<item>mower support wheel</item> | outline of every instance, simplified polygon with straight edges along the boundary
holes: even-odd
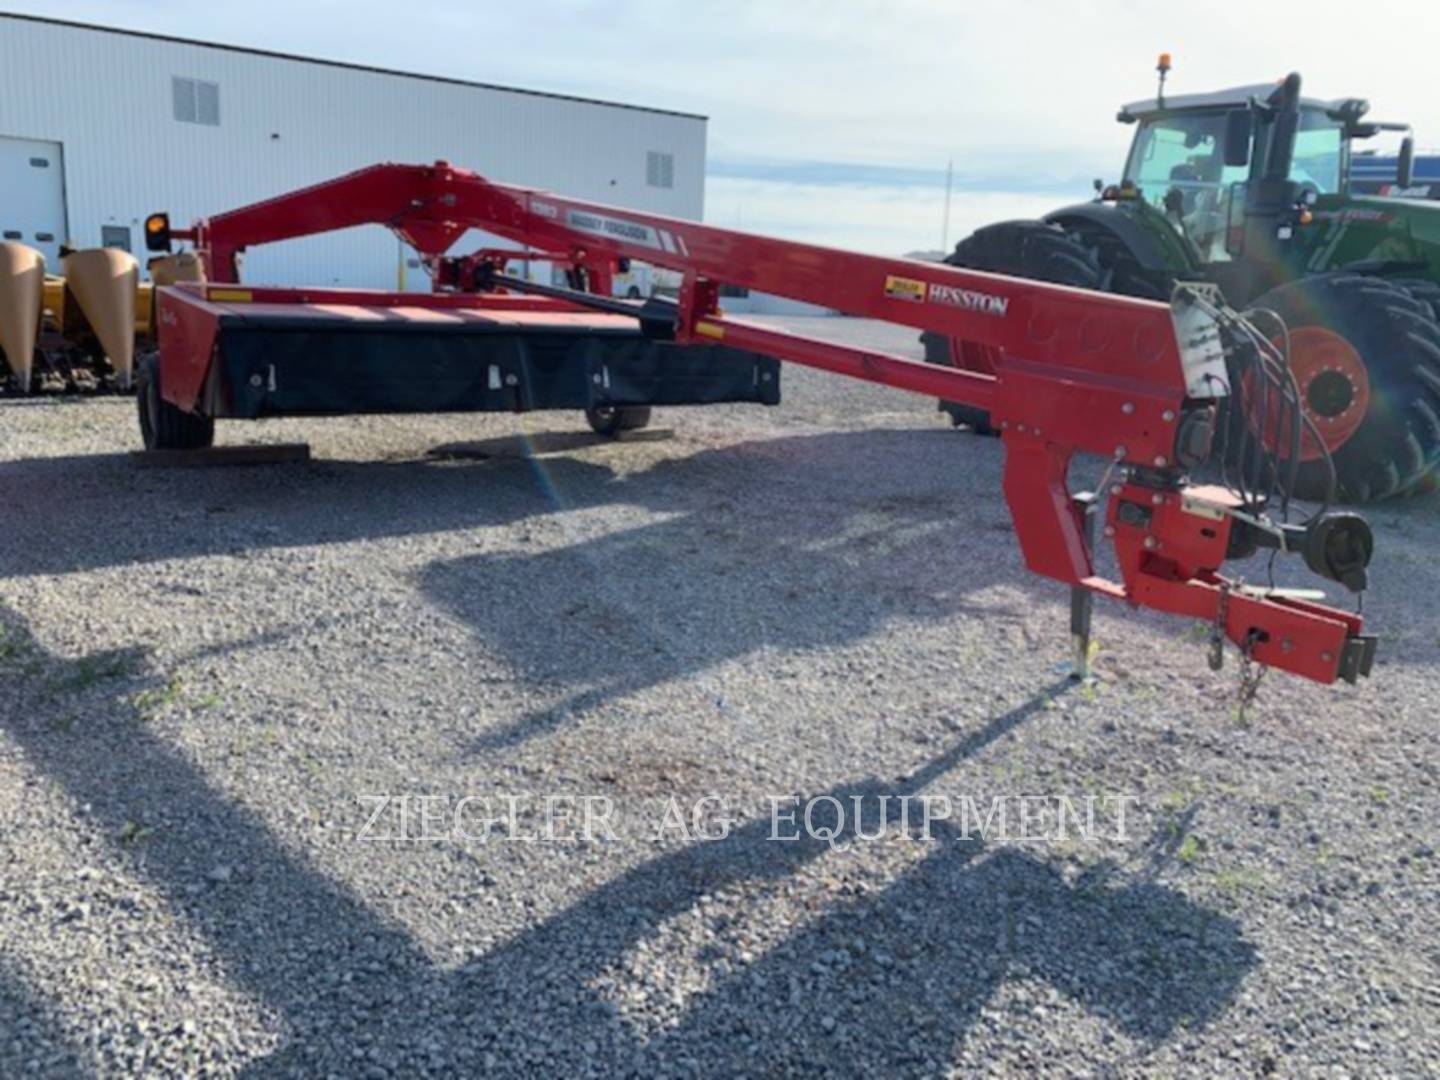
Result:
[[[586,420],[594,432],[602,436],[613,437],[624,431],[637,430],[647,427],[651,423],[652,406],[619,406],[597,405],[586,409]]]
[[[214,443],[214,421],[211,417],[185,412],[161,397],[160,390],[158,357],[152,353],[139,358],[136,371],[137,406],[140,426],[146,450],[186,450],[207,448]]]

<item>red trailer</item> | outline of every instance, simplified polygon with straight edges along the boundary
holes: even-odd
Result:
[[[1325,682],[1368,675],[1375,649],[1358,616],[1277,591],[1244,587],[1218,574],[1223,561],[1261,549],[1299,553],[1316,573],[1360,591],[1372,548],[1369,529],[1357,515],[1320,513],[1293,525],[1275,513],[1286,499],[1283,454],[1271,468],[1269,489],[1192,485],[1188,475],[1211,459],[1222,401],[1244,383],[1282,423],[1299,424],[1298,394],[1252,328],[1201,287],[1180,290],[1170,305],[774,239],[512,187],[438,161],[434,166],[380,165],[174,230],[163,213],[146,221],[152,250],[169,250],[172,239],[189,240],[201,255],[209,280],[157,291],[159,352],[141,367],[141,424],[149,447],[206,445],[216,417],[400,411],[586,408],[595,423],[657,404],[779,400],[779,359],[972,405],[990,412],[1005,441],[1004,491],[1028,568],[1075,589],[1075,630],[1083,638],[1090,596],[1097,593],[1213,625],[1213,663],[1227,638],[1250,660]],[[239,285],[237,257],[246,247],[368,223],[384,224],[423,255],[440,291],[425,296],[330,289],[275,289]],[[723,314],[720,285],[741,286],[974,342],[997,357],[993,374],[965,371],[806,337]],[[1071,497],[1066,476],[1077,452],[1109,458],[1104,533],[1114,543],[1121,581],[1095,574],[1087,532],[1093,499]],[[532,283],[502,272],[515,252],[486,249],[459,260],[445,254],[472,227],[564,264],[569,288]],[[611,299],[612,274],[632,258],[683,274],[678,302]]]

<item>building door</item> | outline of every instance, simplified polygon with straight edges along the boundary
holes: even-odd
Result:
[[[21,242],[42,251],[50,272],[59,273],[59,248],[67,236],[62,147],[60,143],[19,139],[0,136],[0,190],[6,193],[0,201],[0,239]]]

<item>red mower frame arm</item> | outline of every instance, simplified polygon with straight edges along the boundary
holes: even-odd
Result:
[[[437,259],[472,227],[543,252],[566,253],[572,266],[586,270],[591,291],[607,294],[617,260],[634,259],[683,274],[673,332],[682,343],[720,342],[777,358],[986,409],[1002,432],[1006,456],[1003,487],[1028,568],[1067,584],[1209,623],[1256,660],[1324,683],[1368,673],[1374,641],[1361,636],[1361,618],[1329,607],[1233,586],[1218,574],[1237,526],[1227,492],[1186,487],[1183,471],[1206,455],[1225,369],[1214,322],[1197,306],[1136,300],[909,260],[879,257],[753,235],[502,184],[440,161],[432,166],[382,164],[202,221],[173,236],[193,241],[213,282],[238,282],[237,256],[245,247],[365,224],[383,224],[429,259]],[[722,313],[718,299],[721,284],[743,287],[991,346],[1000,358],[994,375],[949,368],[773,329]],[[1066,488],[1069,465],[1075,452],[1098,454],[1122,467],[1122,481],[1111,490],[1105,533],[1114,540],[1122,581],[1112,583],[1095,575],[1081,507]]]

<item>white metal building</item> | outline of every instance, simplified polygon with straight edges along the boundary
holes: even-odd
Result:
[[[144,260],[141,225],[148,212],[168,209],[177,225],[382,161],[426,163],[442,159],[495,178],[584,198],[698,220],[703,212],[706,117],[24,16],[0,14],[0,235],[39,247],[54,266],[58,247],[124,246]],[[376,226],[254,249],[246,258],[244,277],[251,282],[395,288],[402,275],[409,289],[428,289],[428,280],[388,231]],[[477,235],[465,238],[453,250],[468,250]]]

